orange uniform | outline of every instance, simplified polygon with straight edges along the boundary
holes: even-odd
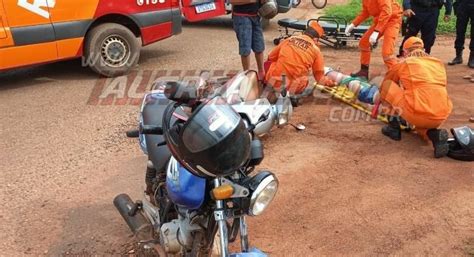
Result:
[[[363,22],[370,17],[374,18],[373,24],[362,37],[359,43],[360,50],[361,52],[360,61],[362,65],[370,65],[371,50],[371,46],[369,42],[370,37],[374,31],[379,31],[379,38],[383,36],[384,38],[382,49],[382,54],[385,64],[389,68],[397,62],[396,56],[394,55],[396,39],[397,39],[402,21],[402,10],[400,6],[397,2],[397,0],[363,0],[362,5],[362,12],[351,22],[356,26],[360,25]]]
[[[446,71],[442,62],[436,58],[428,56],[418,57],[415,56],[407,58],[402,62],[393,66],[387,73],[381,88],[381,99],[391,105],[397,111],[399,115],[410,123],[414,125],[417,131],[421,136],[425,136],[427,129],[438,128],[448,117],[452,110],[452,103],[448,96],[446,87],[447,83]]]
[[[311,37],[304,35],[299,35],[297,36],[293,36],[283,41],[275,48],[271,51],[268,58],[272,63],[266,74],[266,81],[276,89],[279,90],[281,85],[281,77],[284,73],[287,77],[287,88],[291,93],[296,94],[302,93],[308,84],[308,73],[311,68],[316,81],[321,82],[324,77],[324,60],[319,48]]]

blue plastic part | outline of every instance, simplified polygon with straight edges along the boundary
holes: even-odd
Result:
[[[166,183],[168,195],[172,202],[178,206],[183,207],[187,209],[194,210],[200,208],[204,201],[205,197],[206,183],[206,179],[196,176],[191,173],[183,167],[178,163],[177,170],[168,170],[167,174]]]
[[[240,253],[234,253],[230,254],[230,257],[267,257],[268,255],[256,248],[252,248],[248,251],[250,252]]]
[[[362,102],[370,104],[374,104],[374,96],[378,91],[378,87],[373,85],[369,87],[362,87],[359,92],[358,96],[358,100]]]

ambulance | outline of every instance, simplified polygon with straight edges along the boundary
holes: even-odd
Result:
[[[104,76],[116,76],[124,74],[138,63],[141,47],[181,33],[182,16],[191,22],[213,18],[229,12],[229,5],[223,0],[0,0],[0,71],[69,59],[82,58],[82,64],[90,67],[96,72]]]

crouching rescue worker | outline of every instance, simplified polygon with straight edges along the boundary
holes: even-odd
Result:
[[[293,36],[283,41],[275,48],[270,53],[268,59],[271,63],[266,75],[266,79],[267,85],[272,86],[275,90],[280,91],[282,75],[286,75],[287,79],[287,90],[293,95],[300,94],[304,91],[308,84],[308,75],[310,70],[312,70],[313,75],[317,82],[328,86],[334,86],[336,83],[324,76],[324,63],[323,56],[318,46],[318,40],[324,33],[323,29],[316,21],[312,21],[302,35]]]
[[[387,73],[380,89],[380,95],[383,105],[388,104],[390,110],[389,125],[382,128],[382,133],[394,140],[401,140],[400,117],[404,119],[409,123],[415,126],[417,133],[425,139],[429,139],[433,142],[435,158],[439,158],[444,156],[449,152],[449,147],[447,142],[448,134],[446,130],[438,128],[448,117],[452,110],[452,103],[448,96],[447,89],[447,80],[445,67],[441,61],[425,53],[423,41],[416,37],[411,37],[405,41],[403,48],[405,60],[393,66]]]
[[[382,36],[384,38],[382,46],[382,54],[383,60],[389,70],[392,66],[397,63],[397,59],[394,53],[396,40],[399,33],[402,20],[402,9],[396,0],[362,0],[362,12],[353,20],[351,24],[346,27],[345,33],[348,37],[352,30],[370,17],[374,18],[373,24],[370,27],[364,34],[359,42],[360,54],[360,58],[361,70],[350,75],[354,77],[360,77],[368,79],[370,59],[371,59],[371,49]]]

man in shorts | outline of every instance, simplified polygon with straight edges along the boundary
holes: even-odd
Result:
[[[263,64],[264,60],[264,53],[265,47],[262,27],[261,24],[261,17],[257,14],[260,7],[259,0],[255,3],[252,3],[233,6],[233,13],[232,17],[233,21],[233,25],[239,44],[239,52],[241,59],[243,70],[250,70],[250,55],[253,50],[255,56],[259,78],[260,80],[264,79],[265,75]]]

